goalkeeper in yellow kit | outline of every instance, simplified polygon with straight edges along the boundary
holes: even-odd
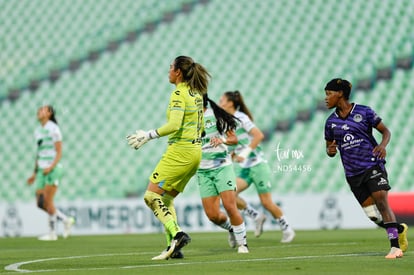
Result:
[[[184,232],[179,227],[173,201],[176,196],[183,191],[190,178],[196,173],[201,159],[201,137],[204,129],[203,106],[203,96],[206,92],[210,76],[206,69],[201,65],[193,61],[189,56],[179,56],[170,64],[169,77],[170,83],[175,84],[176,88],[171,94],[169,105],[167,111],[167,123],[159,128],[148,131],[139,130],[134,134],[127,136],[128,143],[133,149],[138,149],[149,140],[168,135],[168,148],[149,178],[148,188],[144,196],[145,202],[164,226],[167,238],[167,248],[159,255],[152,258],[154,260],[161,260],[170,258],[182,258],[181,248],[190,242],[191,238]]]

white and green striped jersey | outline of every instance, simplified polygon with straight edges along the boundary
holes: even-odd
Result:
[[[235,152],[236,156],[238,154],[251,143],[252,137],[248,134],[252,129],[256,127],[256,126],[246,114],[237,110],[234,115],[239,121],[237,121],[237,125],[236,134],[238,140],[238,144],[232,148]],[[259,144],[250,154],[247,159],[243,162],[238,164],[243,168],[249,168],[254,166],[262,162],[266,162],[263,156],[262,148]]]
[[[211,137],[222,137],[217,130],[216,123],[216,119],[213,110],[209,107],[204,114],[204,121],[205,131],[206,135],[202,139],[202,158],[198,169],[214,169],[232,164],[231,157],[228,152],[228,148],[225,144],[221,144],[217,147],[213,147],[210,143]]]
[[[48,168],[53,162],[56,156],[55,142],[62,141],[62,135],[59,126],[54,122],[49,120],[44,126],[38,127],[35,131],[35,138],[37,142],[38,147],[37,156],[37,164],[40,169]]]

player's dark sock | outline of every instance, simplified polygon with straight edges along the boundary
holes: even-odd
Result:
[[[390,243],[391,247],[395,247],[399,248],[398,235],[398,228],[397,230],[398,224],[393,222],[392,223],[388,223],[384,224],[386,228],[387,233]]]
[[[383,221],[382,221],[378,223],[375,223],[380,227],[386,229],[386,228]]]
[[[404,231],[404,227],[399,223],[397,223],[397,227],[398,231],[399,234],[403,232]],[[378,226],[382,228],[386,229],[386,226],[385,226],[383,221],[379,222],[381,223],[377,223]]]
[[[399,234],[403,232],[404,231],[404,227],[399,223],[397,225],[398,232]]]

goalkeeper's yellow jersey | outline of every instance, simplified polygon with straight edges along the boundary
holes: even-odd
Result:
[[[204,129],[203,104],[203,99],[200,93],[191,91],[187,83],[182,82],[177,85],[175,90],[171,93],[169,105],[167,111],[167,123],[163,126],[157,129],[158,134],[161,136],[169,135],[168,144],[186,145],[194,144],[201,147],[201,135]]]

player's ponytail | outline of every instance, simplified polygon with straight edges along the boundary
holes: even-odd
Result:
[[[244,102],[244,100],[240,92],[236,90],[237,91],[232,92],[232,91],[225,92],[224,94],[229,101],[233,102],[234,108],[244,113],[253,121],[253,117],[251,113],[248,108]]]
[[[209,81],[211,77],[207,70],[200,64],[193,61],[192,57],[184,56],[178,56],[174,62],[174,69],[180,69],[183,77],[183,81],[186,82],[190,86],[191,90],[196,91],[203,95],[207,93],[207,89]]]
[[[55,123],[58,124],[55,114],[55,110],[52,105],[47,105],[48,110],[51,114],[50,118],[49,119]]]
[[[228,113],[214,102],[213,100],[209,99],[207,93],[203,95],[203,102],[204,108],[208,108],[207,107],[209,103],[213,111],[216,118],[216,125],[217,129],[220,134],[223,134],[229,131],[233,131],[236,129],[237,125],[237,118],[232,115]]]

